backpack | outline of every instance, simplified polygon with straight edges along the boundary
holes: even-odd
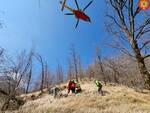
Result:
[[[77,83],[76,85],[76,89],[77,88],[81,89],[80,83]]]
[[[76,86],[75,82],[74,84],[73,82],[71,85],[71,88],[75,88]]]

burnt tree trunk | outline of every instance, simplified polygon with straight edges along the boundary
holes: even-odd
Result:
[[[101,58],[98,54],[98,58],[101,71],[103,78],[104,83],[106,86],[106,78],[103,67],[101,59]]]
[[[32,74],[32,68],[31,66],[30,71],[28,81],[27,85],[26,94],[28,93],[29,88],[31,80]]]
[[[140,50],[136,41],[134,39],[132,46],[136,56],[136,61],[137,59],[138,66],[140,73],[144,79],[145,84],[146,88],[150,89],[150,73],[149,73],[147,68],[146,67],[145,63],[144,58],[141,54]]]
[[[44,66],[42,62],[41,66],[42,64],[42,74],[41,85],[40,90],[41,88],[41,93],[43,93],[43,89],[44,79]]]

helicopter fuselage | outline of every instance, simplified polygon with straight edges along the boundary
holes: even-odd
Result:
[[[79,19],[83,20],[87,22],[91,22],[91,21],[90,17],[86,15],[83,11],[79,10],[73,9],[65,5],[64,7],[65,7],[73,13],[77,19]]]
[[[89,22],[91,22],[90,17],[86,15],[83,11],[77,10],[73,10],[73,12],[76,18],[79,19]]]

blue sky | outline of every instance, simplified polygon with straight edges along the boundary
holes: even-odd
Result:
[[[64,13],[69,11],[65,10],[62,13],[60,9],[61,9],[60,4],[59,5],[60,0],[41,0],[39,5],[39,0],[0,0],[0,18],[5,24],[4,28],[0,30],[0,45],[8,51],[12,55],[18,54],[21,51],[25,49],[28,50],[34,45],[36,49],[36,51],[40,53],[48,63],[49,67],[54,70],[57,65],[58,61],[62,66],[63,64],[64,70],[67,66],[67,60],[69,56],[69,49],[73,43],[75,46],[76,50],[80,55],[82,63],[86,66],[88,64],[92,62],[95,53],[95,49],[98,44],[102,44],[103,42],[108,36],[104,26],[106,6],[104,0],[94,0],[93,4],[85,12],[91,17],[92,23],[88,23],[80,21],[79,25],[77,29],[75,29],[76,19],[72,16],[65,16]],[[78,0],[80,7],[83,8],[91,0]],[[103,55],[113,54],[111,50],[107,48],[103,48]],[[67,4],[72,7],[76,8],[75,4],[73,0],[68,0]]]

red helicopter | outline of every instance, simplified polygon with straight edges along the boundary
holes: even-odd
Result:
[[[75,1],[77,8],[77,9],[70,8],[70,7],[66,5],[66,1],[68,0],[64,0],[62,3],[62,1],[60,2],[62,5],[62,9],[61,9],[63,12],[64,8],[66,8],[72,12],[73,13],[67,13],[64,15],[75,15],[75,16],[77,20],[76,26],[75,26],[77,29],[79,22],[79,20],[82,20],[87,22],[91,22],[91,21],[90,17],[86,15],[84,11],[91,5],[93,1],[90,1],[83,10],[80,9],[78,4],[77,0],[75,0]]]

